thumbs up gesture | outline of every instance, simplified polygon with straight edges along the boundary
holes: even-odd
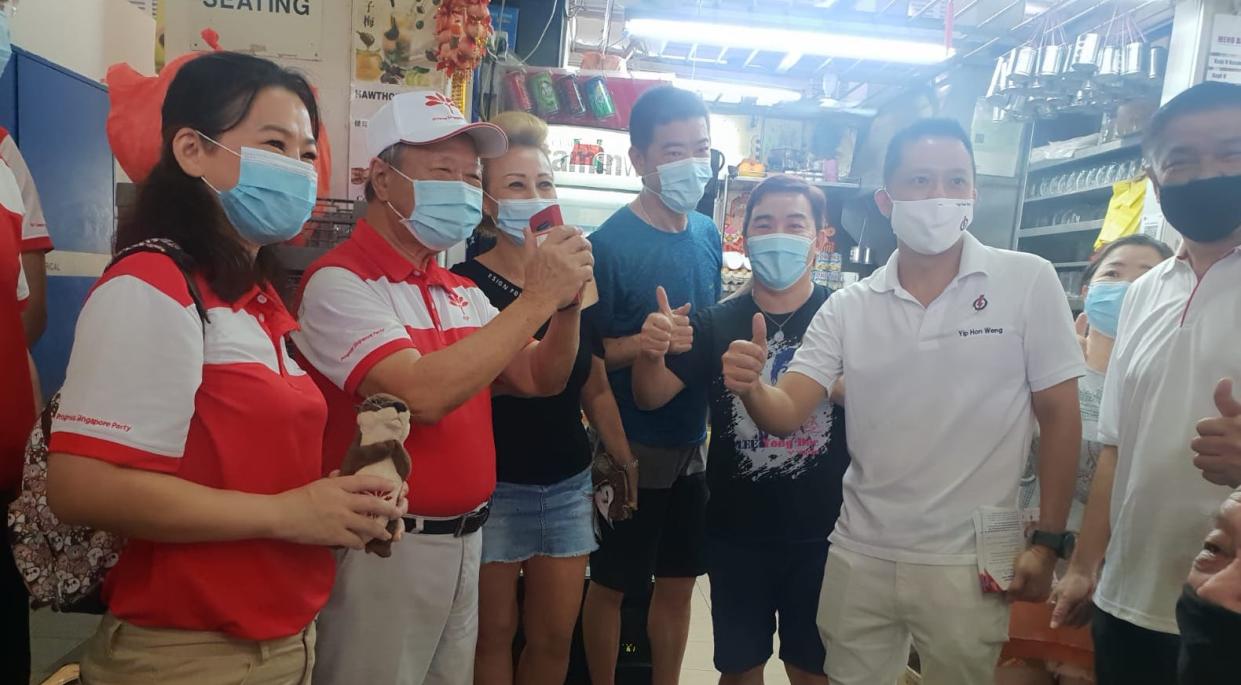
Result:
[[[738,396],[744,398],[756,389],[762,382],[762,373],[767,361],[767,338],[765,316],[761,313],[756,313],[752,320],[752,340],[737,340],[732,342],[722,358],[722,367],[725,386]]]
[[[640,347],[643,354],[654,359],[669,354],[681,354],[691,350],[693,342],[693,330],[688,316],[691,306],[687,303],[675,309],[671,307],[665,289],[660,285],[656,290],[658,309],[647,317],[640,334]]]
[[[1198,437],[1191,441],[1191,449],[1195,452],[1194,465],[1201,470],[1205,479],[1212,483],[1234,487],[1241,486],[1241,403],[1233,396],[1233,380],[1225,378],[1217,384],[1213,399],[1220,416],[1200,420],[1197,425]]]

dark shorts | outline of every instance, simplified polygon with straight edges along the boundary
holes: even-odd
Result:
[[[706,543],[715,649],[714,662],[716,669],[725,674],[739,674],[765,664],[772,656],[772,639],[778,628],[780,644],[779,658],[785,663],[812,674],[823,674],[825,651],[816,623],[816,615],[829,545],[826,540],[803,542],[731,542],[720,536],[709,535]]]
[[[1119,619],[1103,611],[1096,606],[1091,625],[1095,651],[1095,671],[1097,685],[1173,685],[1178,681],[1177,668],[1179,649],[1179,636],[1150,630]]]
[[[605,522],[599,549],[591,555],[590,564],[591,580],[605,587],[625,593],[645,593],[649,588],[651,577],[684,578],[698,577],[706,572],[703,544],[708,491],[704,473],[682,476],[669,489],[639,489],[638,510],[632,518],[609,527]]]

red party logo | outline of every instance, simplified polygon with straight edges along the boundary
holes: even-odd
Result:
[[[447,97],[439,93],[435,93],[426,96],[425,106],[429,108],[431,107],[442,106],[447,108],[452,115],[460,117],[462,116],[455,104]]]
[[[449,304],[460,309],[465,320],[469,320],[468,310],[470,302],[455,291],[449,291],[447,297]]]

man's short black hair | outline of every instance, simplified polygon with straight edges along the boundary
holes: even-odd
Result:
[[[971,161],[971,168],[976,172],[976,165],[974,161],[974,152],[970,136],[956,120],[945,118],[930,118],[919,120],[897,133],[891,140],[887,149],[884,165],[884,182],[888,183],[902,163],[905,149],[910,144],[927,137],[938,138],[949,138],[959,140],[969,154]]]
[[[1172,121],[1179,117],[1226,108],[1234,108],[1241,109],[1241,85],[1219,82],[1202,82],[1191,87],[1177,95],[1161,107],[1152,117],[1143,139],[1143,154],[1149,160],[1155,146],[1161,142],[1168,127]]]
[[[635,103],[631,111],[629,125],[631,146],[645,152],[653,141],[655,129],[659,126],[672,122],[698,118],[702,118],[709,123],[709,113],[705,104],[696,93],[671,86],[657,86],[644,92]]]

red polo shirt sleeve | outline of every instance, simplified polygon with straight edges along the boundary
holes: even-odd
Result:
[[[353,396],[367,374],[378,362],[398,351],[416,348],[405,325],[398,319],[393,303],[355,273],[340,267],[326,267],[316,271],[306,284],[299,319],[301,330],[293,334],[299,350],[313,366],[338,388]]]
[[[202,375],[203,357],[203,327],[181,272],[169,258],[155,253],[142,253],[126,258],[106,272],[87,299],[78,321],[73,346],[49,450],[94,458],[121,465],[172,473],[179,469]]]

